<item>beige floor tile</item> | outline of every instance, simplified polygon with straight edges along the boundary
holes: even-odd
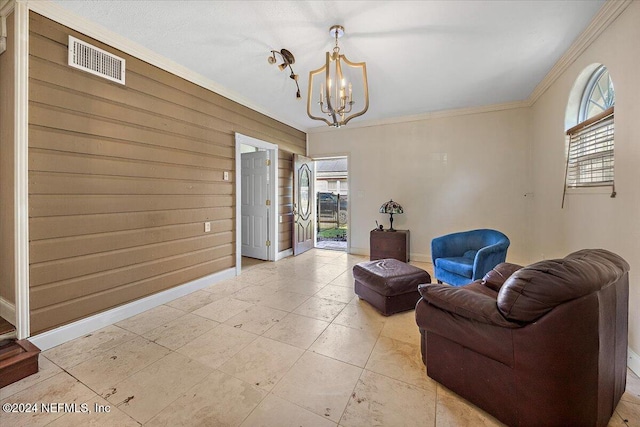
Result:
[[[69,369],[68,372],[102,396],[106,395],[117,383],[125,379],[168,354],[170,350],[149,341],[141,337],[137,337],[100,354]]]
[[[165,305],[187,312],[191,312],[219,299],[223,298],[223,295],[213,293],[202,290],[198,290],[168,303]]]
[[[275,274],[271,270],[265,269],[251,269],[247,271],[243,271],[238,277],[238,279],[246,283],[251,283],[257,285],[262,285],[266,282],[270,280],[271,276]]]
[[[230,296],[236,292],[251,284],[241,281],[236,276],[235,278],[229,279],[213,284],[207,288],[203,288],[202,291],[208,292],[223,297]]]
[[[271,394],[270,393],[241,425],[241,427],[298,427],[302,426],[315,427],[335,427],[336,423]]]
[[[188,314],[143,334],[143,337],[164,347],[175,350],[190,342],[219,324],[215,321],[192,314]]]
[[[278,280],[272,282],[267,286],[280,290],[297,293],[308,296],[312,296],[322,289],[327,284],[323,283],[320,283],[295,276],[294,273],[280,277]]]
[[[623,418],[619,415],[617,411],[612,415],[612,416],[607,424],[607,427],[627,427],[629,424],[623,420]]]
[[[437,390],[436,427],[453,427],[466,426],[499,427],[504,425],[493,417],[484,411],[471,404],[454,393],[439,384]]]
[[[420,334],[419,329],[415,320],[415,314],[414,310],[408,311],[392,315],[387,317],[385,324],[381,333],[382,336],[391,338],[413,344],[420,344]]]
[[[429,390],[434,390],[436,385],[434,381],[427,376],[425,367],[421,360],[420,346],[384,337],[380,337],[377,342],[365,367],[368,370]]]
[[[243,311],[227,320],[225,324],[259,335],[264,333],[274,325],[278,323],[280,319],[287,315],[287,312],[264,306],[256,305],[252,305]]]
[[[176,351],[191,358],[209,367],[214,369],[219,367],[233,356],[244,348],[259,336],[227,325],[220,324]]]
[[[354,287],[354,280],[353,275],[351,269],[349,269],[346,271],[338,276],[333,280],[329,283],[330,285],[339,286],[345,287],[353,289]]]
[[[432,390],[427,390],[417,387],[365,370],[357,384],[345,411],[340,421],[340,425],[345,427],[358,426],[394,426],[414,427],[431,426],[435,424],[436,393]]]
[[[355,295],[353,288],[338,286],[329,284],[323,288],[314,295],[316,297],[333,300],[344,303],[348,303],[352,300]]]
[[[232,298],[239,300],[255,304],[261,301],[265,298],[271,296],[276,291],[272,288],[267,286],[251,285],[244,288],[233,294]]]
[[[636,404],[640,404],[640,379],[629,369],[627,369],[626,389],[621,399],[628,402]]]
[[[262,299],[258,304],[285,311],[290,312],[294,310],[307,300],[309,296],[298,293],[290,292],[283,290],[279,290]]]
[[[52,348],[42,353],[48,358],[62,368],[67,369],[93,357],[101,353],[136,337],[134,333],[113,325],[109,326],[85,335]]]
[[[383,328],[386,318],[379,313],[364,301],[358,300],[359,301],[347,305],[342,311],[333,321],[334,324],[338,324],[352,328],[379,334]]]
[[[137,315],[116,323],[117,326],[140,335],[187,314],[184,311],[171,307],[165,305],[161,305]]]
[[[25,413],[6,412],[3,405],[3,410],[0,414],[0,419],[2,426],[20,427],[25,426],[43,426],[64,415],[64,409],[54,404],[76,404],[76,410],[81,411],[81,404],[94,396],[94,392],[66,372],[61,372],[53,376],[2,400],[0,404],[11,403],[37,404],[37,411]],[[53,404],[47,412],[40,404]]]
[[[377,339],[377,334],[366,331],[359,330],[336,324],[330,324],[309,349],[309,350],[332,358],[361,367],[365,366],[375,344]]]
[[[262,335],[269,338],[304,349],[307,349],[327,327],[329,323],[324,321],[290,313],[279,322]]]
[[[636,404],[626,401],[620,401],[615,411],[626,423],[627,426],[632,427],[640,427],[640,404]]]
[[[140,423],[145,423],[185,392],[203,379],[212,372],[212,369],[183,355],[176,353],[171,353],[116,385],[107,398],[108,401]]]
[[[185,393],[144,426],[166,426],[173,427],[184,426],[188,427],[195,426],[238,426],[264,398],[267,392],[219,371],[214,371],[201,382]]]
[[[330,420],[338,422],[346,406],[363,369],[314,353],[306,352],[276,386],[273,390],[273,394],[309,410]]]
[[[339,314],[346,305],[346,304],[335,301],[315,297],[311,297],[296,309],[295,309],[293,313],[330,322]]]
[[[304,352],[304,350],[276,341],[261,337],[259,337],[234,356],[220,367],[219,370],[268,391],[272,389],[275,385],[299,358]]]
[[[346,268],[342,269],[331,269],[324,266],[321,268],[312,268],[307,271],[303,276],[309,280],[315,281],[320,283],[327,284],[334,280],[346,271]],[[298,276],[301,274],[297,273],[295,274]]]
[[[63,371],[62,369],[48,359],[41,353],[39,356],[38,367],[38,372],[2,388],[0,388],[0,400],[4,399],[30,387],[51,377]]]
[[[226,297],[213,302],[193,312],[195,314],[219,322],[223,322],[238,314],[252,305],[251,303],[228,297]]]
[[[88,426],[111,427],[140,427],[139,423],[113,405],[96,395],[95,397],[85,402],[91,412],[87,413],[72,413],[66,414],[46,426],[48,427],[84,427]]]

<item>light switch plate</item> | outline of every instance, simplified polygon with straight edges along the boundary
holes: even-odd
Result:
[[[223,180],[228,181],[229,179],[229,173],[228,171],[224,171],[223,174]]]

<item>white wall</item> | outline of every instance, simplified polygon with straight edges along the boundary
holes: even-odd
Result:
[[[620,254],[631,264],[630,281],[630,348],[640,354],[640,254],[640,48],[640,1],[631,4],[538,100],[532,107],[533,138],[532,143],[532,178],[533,192],[531,250],[532,257],[558,257],[581,248],[604,248]],[[564,117],[569,94],[576,79],[583,69],[593,63],[602,63],[609,68],[616,92],[615,119],[615,175],[617,198],[609,198],[610,188],[598,194],[571,194],[567,196],[564,209],[560,209],[565,165]]]
[[[405,214],[394,216],[394,228],[411,230],[411,258],[415,260],[430,260],[430,242],[434,237],[451,232],[477,228],[495,228],[505,233],[512,241],[507,260],[519,263],[528,262],[527,215],[529,172],[529,141],[530,115],[528,107],[500,111],[436,118],[366,127],[347,127],[309,134],[308,156],[315,157],[349,153],[349,185],[351,212],[351,252],[369,254],[369,231],[375,227],[375,219],[389,228],[389,215],[377,213],[380,206],[391,198],[403,205]]]

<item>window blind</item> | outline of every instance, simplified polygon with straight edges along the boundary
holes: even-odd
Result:
[[[614,115],[613,106],[602,113],[568,130],[569,145],[566,174],[566,186],[570,188],[603,186],[612,186],[614,182]]]

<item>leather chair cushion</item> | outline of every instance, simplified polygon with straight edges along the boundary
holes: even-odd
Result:
[[[516,264],[508,263],[501,263],[491,270],[484,276],[482,280],[482,284],[497,292],[499,292],[502,286],[507,279],[514,273],[524,267]]]
[[[474,259],[465,257],[452,257],[450,258],[438,258],[435,260],[436,266],[441,269],[464,277],[471,278],[473,274],[473,265]]]
[[[621,276],[629,270],[629,265],[618,257],[610,257],[611,252],[603,250],[582,250],[574,253],[562,259],[548,260],[542,261],[521,269],[509,277],[499,291],[497,301],[498,308],[507,319],[519,322],[533,322],[560,304],[576,299],[606,287],[619,280]]]

